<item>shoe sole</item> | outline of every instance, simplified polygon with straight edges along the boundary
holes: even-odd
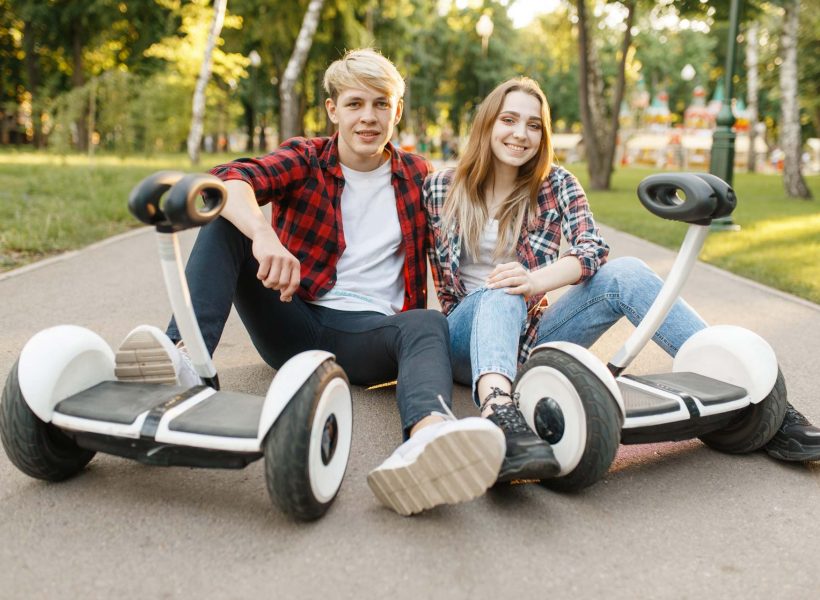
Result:
[[[798,462],[816,461],[820,460],[820,449],[816,446],[805,446],[797,440],[792,438],[785,441],[770,442],[764,449],[771,456],[780,460]]]
[[[462,431],[450,432],[429,442],[414,462],[399,467],[383,469],[379,468],[369,474],[367,480],[372,491],[381,502],[401,515],[408,516],[442,504],[454,504],[471,500],[481,495],[495,482],[503,456],[497,435],[491,431]]]
[[[173,384],[177,382],[176,375],[172,361],[162,344],[150,333],[146,331],[134,331],[121,344],[115,356],[115,374],[118,380],[126,382],[135,382]]]
[[[560,473],[560,466],[557,460],[553,456],[533,459],[525,457],[517,462],[513,461],[509,461],[503,465],[498,475],[496,482],[499,483],[509,482],[515,480],[541,480],[553,478]]]

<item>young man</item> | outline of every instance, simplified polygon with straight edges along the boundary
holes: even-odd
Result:
[[[421,157],[403,152],[389,143],[403,107],[404,82],[393,64],[372,49],[353,50],[329,66],[324,79],[327,114],[339,132],[330,138],[290,138],[275,152],[257,159],[239,159],[211,170],[227,183],[228,197],[222,216],[201,229],[185,271],[199,325],[210,354],[214,354],[233,303],[259,353],[275,369],[301,351],[319,348],[333,353],[353,384],[365,385],[397,379],[397,400],[406,441],[383,463],[369,474],[368,482],[380,501],[403,515],[415,513],[438,504],[460,502],[481,494],[494,483],[505,452],[504,434],[496,426],[476,417],[456,420],[447,408],[452,390],[447,321],[439,312],[426,310],[426,220],[421,204],[421,189],[429,164]],[[180,383],[190,383],[192,367],[172,352]],[[166,333],[175,344],[181,337],[173,320]],[[259,206],[272,203],[272,227]]]

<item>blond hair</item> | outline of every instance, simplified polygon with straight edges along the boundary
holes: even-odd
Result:
[[[465,248],[470,256],[477,257],[480,238],[489,217],[484,190],[494,179],[494,158],[491,146],[492,129],[508,94],[517,90],[537,98],[540,104],[542,135],[536,155],[519,168],[513,191],[499,205],[495,217],[498,221],[498,238],[493,257],[496,260],[513,249],[528,209],[530,221],[537,217],[537,198],[542,183],[550,173],[554,157],[551,135],[550,111],[546,97],[537,82],[529,78],[522,77],[509,80],[497,86],[479,106],[464,153],[460,159],[442,211],[444,223],[448,226],[454,222],[460,226]]]
[[[364,85],[374,89],[388,96],[394,96],[400,99],[404,96],[405,82],[392,62],[370,47],[347,51],[343,57],[333,62],[325,72],[323,83],[324,87],[330,98],[336,101],[342,90]]]

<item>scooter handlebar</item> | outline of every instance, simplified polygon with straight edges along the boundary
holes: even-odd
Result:
[[[638,185],[638,196],[642,204],[652,213],[666,219],[707,226],[713,219],[730,215],[736,205],[736,197],[731,187],[718,177],[704,173],[665,173],[648,176]],[[679,191],[683,193],[683,198],[678,193]]]
[[[213,175],[205,174],[187,174],[177,171],[160,171],[141,181],[131,192],[128,202],[129,210],[136,218],[145,223],[156,227],[158,231],[167,232],[179,231],[203,225],[217,217],[223,208],[227,198],[227,191],[222,181]],[[167,197],[160,208],[160,201],[167,191]]]

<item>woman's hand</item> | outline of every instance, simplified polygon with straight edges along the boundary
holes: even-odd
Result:
[[[488,287],[492,289],[499,289],[506,288],[507,293],[523,295],[525,298],[539,293],[535,279],[530,271],[519,263],[515,262],[498,264],[490,274],[487,281]]]

